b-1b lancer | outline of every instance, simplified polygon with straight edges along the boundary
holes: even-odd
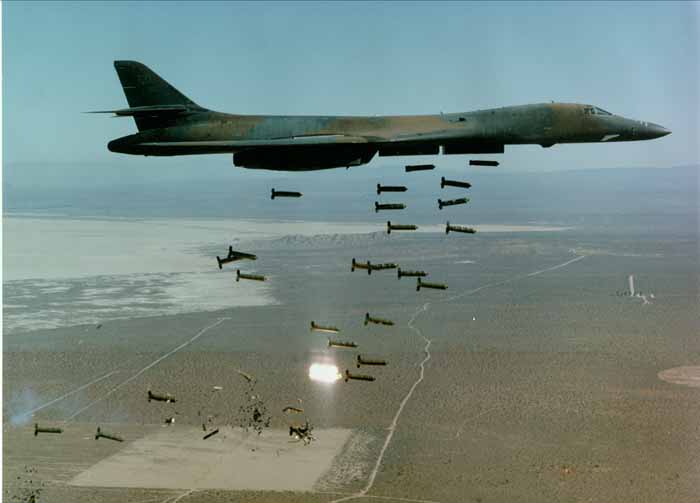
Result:
[[[624,118],[592,105],[571,103],[543,103],[464,112],[427,115],[370,116],[276,116],[229,114],[212,111],[195,103],[143,64],[135,61],[114,61],[115,67],[129,106],[125,108],[94,112],[134,118],[139,132],[110,141],[107,148],[112,152],[149,156],[169,156],[199,154],[233,154],[233,164],[242,168],[288,171],[303,171],[355,166],[369,163],[376,156],[479,154],[504,153],[505,145],[538,144],[545,148],[564,143],[603,143],[655,139],[671,132],[658,124]]]

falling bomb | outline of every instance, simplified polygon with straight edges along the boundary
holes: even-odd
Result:
[[[426,272],[422,271],[417,271],[403,270],[399,267],[397,273],[398,279],[401,279],[401,277],[424,277],[428,275]]]
[[[418,229],[419,228],[415,225],[409,224],[393,224],[389,221],[387,221],[387,233],[390,234],[392,230],[397,231],[414,231]]]
[[[451,206],[465,204],[469,202],[469,198],[457,198],[459,199],[448,200],[442,201],[444,200],[438,199],[438,205],[440,210],[447,206]]]
[[[366,313],[364,323],[365,327],[368,323],[379,324],[389,326],[393,326],[394,322],[392,321],[376,317],[372,317],[369,313]]]
[[[251,274],[241,273],[239,269],[237,269],[236,272],[236,281],[239,283],[240,279],[244,279],[256,281],[264,281],[266,280],[265,276],[261,275]]]
[[[446,224],[446,234],[449,234],[450,231],[455,232],[474,234],[477,232],[474,228],[466,227],[467,226],[451,225],[448,220]]]
[[[448,288],[447,285],[443,284],[427,282],[422,281],[420,277],[418,278],[417,279],[417,284],[416,291],[420,291],[421,288],[437,289],[441,290],[445,290]]]
[[[273,201],[276,197],[293,198],[298,198],[302,197],[302,193],[301,192],[291,191],[276,191],[273,187],[271,190],[271,198]]]

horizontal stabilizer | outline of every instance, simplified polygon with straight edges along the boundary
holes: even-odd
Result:
[[[158,105],[154,106],[146,106],[136,107],[114,110],[90,111],[85,113],[112,113],[118,116],[132,117],[157,116],[172,114],[176,114],[189,111],[190,109],[184,105]]]

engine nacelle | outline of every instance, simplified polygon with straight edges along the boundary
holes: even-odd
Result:
[[[369,147],[365,145],[322,145],[320,146],[270,147],[244,150],[233,154],[233,165],[251,169],[263,169],[283,171],[306,171],[355,166],[369,163],[376,153],[376,147]]]
[[[378,152],[380,157],[389,156],[399,156],[422,155],[435,155],[439,154],[439,144],[403,144],[405,145],[397,144],[386,144],[384,145],[380,145]]]
[[[504,145],[502,144],[479,142],[451,142],[443,145],[442,153],[445,155],[464,154],[493,154],[504,153]]]

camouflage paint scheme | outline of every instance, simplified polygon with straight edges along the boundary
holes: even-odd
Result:
[[[620,117],[590,105],[570,103],[543,103],[448,114],[401,116],[275,116],[226,114],[209,110],[197,105],[144,65],[133,61],[114,61],[130,108],[95,113],[114,113],[118,116],[133,116],[140,132],[113,140],[107,145],[111,152],[150,156],[233,153],[235,165],[248,168],[295,171],[354,166],[369,163],[374,156],[456,154],[502,153],[505,145],[536,144],[546,147],[559,143],[606,142],[646,140],[667,135],[671,132],[659,125]]]

